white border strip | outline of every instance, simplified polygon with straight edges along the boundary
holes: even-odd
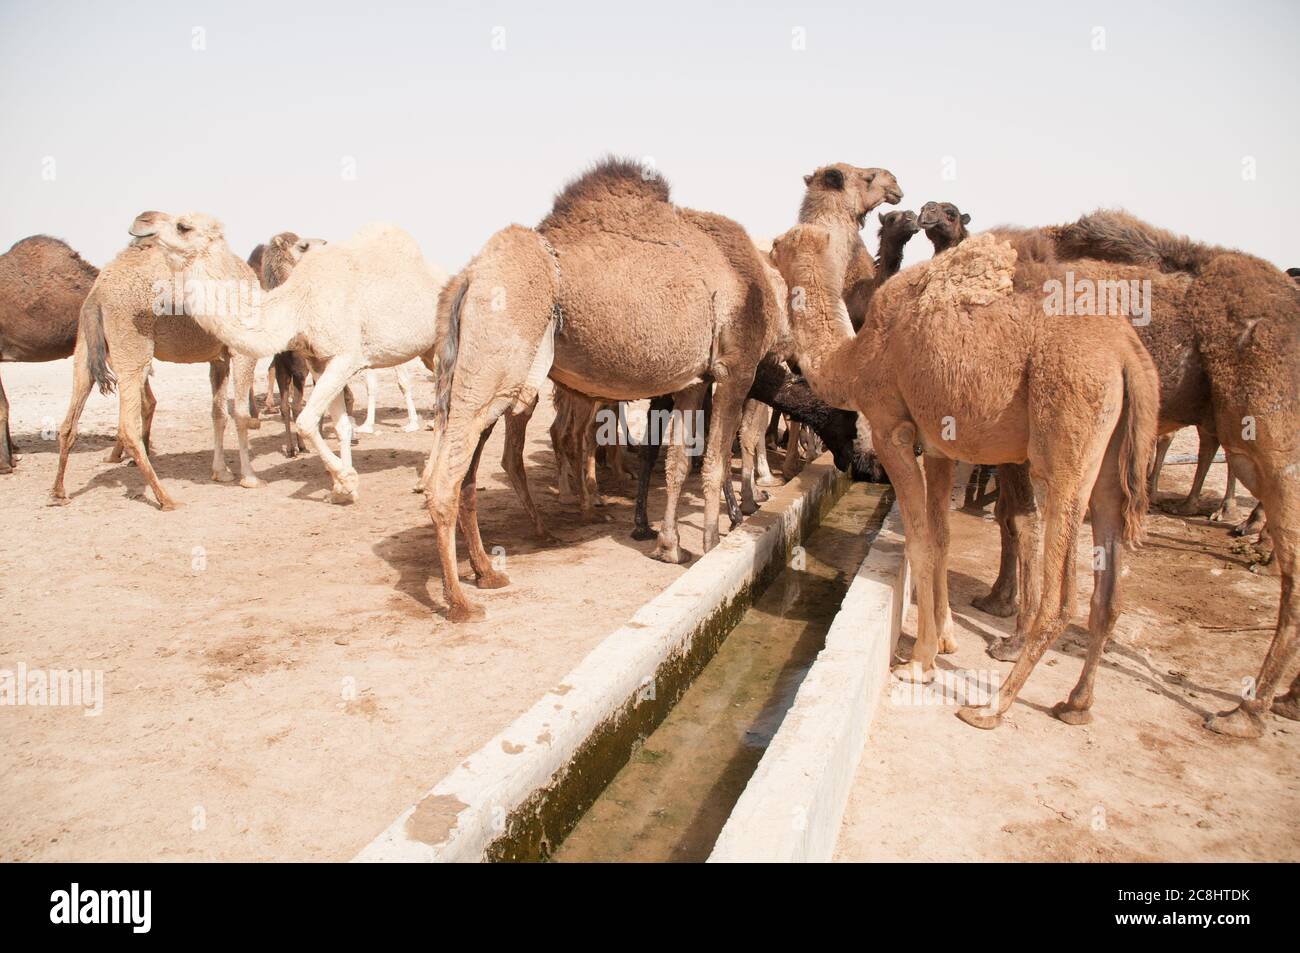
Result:
[[[585,741],[628,704],[652,698],[654,675],[666,659],[688,650],[697,628],[744,589],[775,558],[782,558],[788,540],[798,534],[803,512],[819,505],[839,476],[826,452],[785,486],[772,491],[771,498],[750,518],[603,641],[550,692],[442,780],[352,859],[361,862],[449,862],[482,860],[487,848],[505,833],[509,815],[560,776]]]
[[[708,862],[822,862],[831,860],[852,783],[876,709],[886,685],[910,588],[898,507],[894,505],[854,579],[827,634],[826,643],[801,686],[791,707],[719,836]]]

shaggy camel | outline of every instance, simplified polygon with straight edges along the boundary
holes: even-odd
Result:
[[[1286,694],[1276,697],[1300,650],[1300,595],[1296,590],[1297,557],[1300,552],[1300,292],[1293,280],[1273,265],[1243,253],[1196,243],[1120,213],[1099,213],[1049,231],[1062,258],[1077,255],[1138,264],[1152,276],[1172,273],[1191,282],[1181,305],[1191,325],[1194,352],[1208,384],[1212,426],[1227,455],[1229,467],[1262,505],[1281,578],[1281,594],[1276,631],[1256,681],[1236,709],[1210,717],[1206,726],[1217,732],[1240,737],[1258,737],[1263,731],[1262,713],[1268,711],[1300,721],[1300,674],[1295,676]]]
[[[227,417],[227,385],[233,370],[234,394],[233,409],[238,437],[241,487],[262,486],[250,463],[247,430],[261,427],[248,404],[256,361],[229,352],[222,342],[179,312],[183,301],[173,297],[180,267],[159,237],[163,231],[197,227],[160,212],[144,212],[135,219],[130,228],[132,242],[103,269],[82,306],[74,355],[74,384],[68,412],[59,430],[59,461],[50,501],[57,506],[70,502],[63,485],[68,459],[78,435],[78,422],[93,385],[106,395],[116,387],[119,397],[118,442],[127,449],[152,489],[161,510],[172,510],[178,505],[162,486],[148,457],[148,437],[156,404],[147,379],[153,359],[174,363],[209,363],[212,398],[213,445],[212,480],[231,483],[235,478],[226,465],[223,446]],[[247,266],[236,258],[240,269],[223,273],[224,288],[237,296],[257,291]]]
[[[1023,654],[987,708],[961,708],[961,719],[982,729],[996,726],[1042,654],[1069,623],[1074,604],[1073,552],[1085,505],[1090,508],[1094,543],[1100,554],[1089,622],[1091,643],[1078,685],[1054,713],[1069,724],[1088,721],[1097,662],[1116,621],[1124,543],[1137,543],[1146,506],[1146,477],[1155,438],[1158,383],[1149,357],[1127,323],[1104,318],[1063,321],[1045,314],[1041,291],[1015,291],[1012,276],[1041,269],[1018,265],[1012,246],[984,235],[899,274],[876,293],[862,332],[855,337],[839,294],[848,260],[846,245],[820,226],[798,226],[775,243],[773,257],[791,289],[791,320],[798,359],[815,391],[833,405],[857,407],[869,420],[876,450],[896,491],[905,524],[907,557],[916,577],[918,633],[912,659],[895,670],[903,679],[932,680],[935,653],[955,649],[947,591],[948,502],[955,459],[994,464],[1027,460],[1045,510],[1042,598]],[[914,453],[922,446],[924,473]]]
[[[42,362],[62,359],[72,354],[76,343],[78,320],[82,304],[97,278],[98,270],[84,260],[62,240],[38,234],[20,241],[0,258],[0,362]],[[10,474],[17,461],[17,448],[10,433],[9,406],[3,383],[0,379],[0,474]]]
[[[239,313],[227,316],[205,294],[186,301],[186,310],[198,325],[236,351],[256,359],[291,350],[304,351],[317,381],[297,420],[299,433],[305,434],[332,477],[331,502],[348,503],[358,499],[359,480],[351,461],[351,421],[345,410],[343,388],[353,375],[368,368],[393,366],[430,352],[436,335],[436,308],[439,283],[413,239],[394,225],[367,225],[349,241],[326,244],[301,258],[285,283],[250,303],[242,302]],[[247,265],[228,248],[219,222],[201,214],[163,222],[156,238],[185,270],[189,279],[203,284],[238,270],[248,272]],[[335,456],[320,434],[320,420],[328,408],[340,441],[340,456]]]
[[[868,213],[883,203],[898,205],[904,195],[892,173],[880,168],[860,168],[841,163],[819,168],[803,178],[806,188],[797,220],[803,224],[818,224],[827,227],[836,240],[848,242],[848,264],[844,276],[843,298],[854,329],[861,327],[872,295],[878,283],[875,276],[876,266],[859,234]]]
[[[918,225],[924,231],[934,247],[934,254],[937,255],[959,244],[970,235],[965,227],[971,220],[969,213],[962,213],[953,203],[932,201],[924,204],[918,217]]]

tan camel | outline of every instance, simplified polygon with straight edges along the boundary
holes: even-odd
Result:
[[[879,283],[876,278],[876,264],[859,235],[868,214],[882,203],[898,204],[904,195],[892,173],[880,168],[858,168],[842,162],[817,169],[803,178],[806,188],[798,219],[800,223],[819,224],[827,227],[836,240],[848,242],[848,258],[843,296],[853,328],[859,328],[864,320],[872,294]]]
[[[1090,508],[1094,542],[1100,555],[1090,617],[1091,644],[1078,685],[1054,713],[1071,724],[1089,720],[1096,666],[1117,618],[1123,545],[1137,542],[1146,505],[1146,479],[1155,437],[1158,386],[1150,359],[1127,323],[1107,318],[1061,319],[1044,314],[1042,290],[1015,292],[1012,278],[1043,280],[1043,269],[1018,265],[1011,245],[983,235],[923,264],[902,271],[877,291],[861,333],[855,337],[839,294],[852,246],[818,226],[797,226],[777,241],[772,255],[791,289],[791,317],[799,363],[818,395],[836,406],[854,406],[869,419],[876,450],[896,490],[905,525],[907,557],[917,581],[918,633],[911,661],[895,670],[904,679],[927,681],[933,677],[935,653],[955,649],[947,591],[948,502],[955,459],[994,464],[1027,460],[1045,510],[1042,598],[1025,650],[988,708],[962,708],[959,717],[976,727],[993,728],[1015,698],[1037,660],[1069,623],[1074,604],[1073,550],[1086,505]],[[914,454],[922,446],[924,473]]]
[[[0,257],[0,362],[45,362],[69,357],[74,350],[81,307],[99,272],[61,240],[43,235],[37,235],[19,241]],[[11,473],[19,458],[10,431],[8,399],[0,379],[0,474]]]
[[[391,367],[430,352],[436,337],[436,309],[439,281],[410,235],[392,225],[368,225],[348,241],[327,244],[300,259],[285,283],[236,309],[215,307],[214,295],[196,295],[186,300],[186,313],[200,326],[238,352],[257,358],[292,350],[304,350],[316,376],[316,383],[296,423],[320,456],[333,480],[332,502],[348,503],[357,500],[359,480],[351,461],[351,427],[342,392],[351,376],[370,367]],[[235,270],[251,271],[227,246],[220,223],[204,215],[188,215],[161,225],[156,241],[168,250],[190,281],[203,288]],[[340,441],[340,455],[334,455],[320,434],[320,420],[328,407]]]
[[[1192,281],[1181,304],[1190,320],[1195,353],[1208,381],[1212,426],[1225,451],[1231,471],[1262,504],[1281,577],[1281,594],[1276,632],[1257,678],[1237,709],[1208,718],[1206,726],[1217,732],[1240,737],[1258,737],[1263,731],[1262,713],[1268,711],[1300,721],[1300,675],[1296,675],[1285,695],[1277,696],[1300,651],[1300,597],[1296,590],[1297,557],[1300,552],[1300,291],[1291,278],[1271,264],[1244,253],[1196,243],[1120,213],[1099,213],[1051,231],[1061,256],[1082,255],[1140,264],[1151,274],[1171,272]]]
[[[173,293],[177,283],[177,264],[158,237],[161,230],[181,228],[182,222],[161,212],[144,212],[131,225],[132,242],[103,269],[82,306],[74,355],[74,384],[68,413],[59,431],[60,456],[50,502],[59,506],[70,502],[63,485],[68,459],[77,438],[78,421],[93,385],[106,394],[117,388],[119,396],[119,442],[129,451],[163,510],[172,510],[178,505],[162,486],[148,458],[147,438],[156,406],[147,378],[153,359],[174,363],[209,363],[212,394],[213,449],[212,480],[231,483],[235,478],[226,465],[223,446],[227,415],[227,386],[233,370],[234,394],[233,409],[238,437],[241,487],[262,486],[250,463],[247,431],[261,426],[247,405],[256,361],[230,353],[222,343],[181,313],[181,303]],[[247,293],[255,283],[248,267],[238,259],[239,269],[224,276],[232,294]]]

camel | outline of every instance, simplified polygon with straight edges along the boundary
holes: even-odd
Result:
[[[961,243],[969,234],[965,227],[971,220],[969,213],[962,213],[953,203],[932,201],[924,204],[918,217],[918,226],[925,231],[934,248],[934,254],[937,255]]]
[[[841,163],[819,168],[804,177],[805,191],[798,218],[799,223],[825,225],[837,239],[847,241],[849,258],[842,295],[854,328],[861,327],[872,295],[877,286],[875,262],[858,233],[865,223],[867,214],[883,203],[898,205],[904,195],[892,173],[880,168],[860,168]]]
[[[145,212],[136,217],[129,230],[132,240],[100,273],[81,308],[74,358],[74,383],[69,409],[59,431],[59,461],[50,497],[51,505],[65,505],[70,501],[64,486],[68,458],[78,436],[78,422],[93,385],[106,395],[116,388],[119,396],[118,442],[129,452],[152,489],[160,510],[171,511],[179,505],[163,487],[148,457],[148,437],[156,404],[147,379],[153,359],[174,363],[209,363],[212,395],[213,451],[211,478],[218,483],[236,479],[226,465],[223,446],[227,417],[227,386],[233,372],[234,391],[233,412],[238,437],[241,487],[254,488],[264,485],[251,467],[247,431],[261,426],[248,402],[256,361],[229,353],[224,344],[179,312],[182,303],[172,296],[177,283],[176,262],[159,237],[163,230],[194,227],[162,212]],[[237,259],[240,269],[222,275],[234,295],[257,291],[247,266]]]
[[[1262,714],[1268,711],[1300,721],[1300,674],[1296,675],[1285,695],[1278,693],[1300,650],[1300,601],[1296,589],[1297,556],[1300,551],[1300,366],[1300,292],[1291,276],[1252,255],[1190,241],[1119,212],[1101,212],[1048,231],[1062,259],[1075,255],[1136,264],[1152,276],[1175,276],[1191,282],[1180,306],[1191,326],[1193,353],[1209,389],[1210,421],[1225,450],[1229,467],[1262,505],[1281,578],[1281,597],[1275,634],[1252,690],[1237,708],[1210,717],[1205,725],[1215,732],[1238,737],[1257,738],[1264,732]]]
[[[304,351],[316,377],[315,387],[297,419],[298,429],[316,450],[332,479],[331,503],[352,503],[359,498],[359,479],[351,461],[351,421],[345,410],[343,390],[351,376],[367,368],[394,366],[431,351],[436,335],[437,274],[426,264],[414,239],[394,225],[368,224],[348,241],[327,244],[301,257],[284,283],[251,302],[240,302],[237,313],[228,315],[206,294],[187,297],[185,310],[199,326],[237,352],[255,359],[292,350]],[[199,288],[233,272],[251,275],[247,265],[228,248],[220,222],[205,215],[192,214],[160,223],[155,239]],[[320,420],[328,408],[341,444],[336,457],[320,434]]]
[[[78,320],[82,304],[98,276],[98,269],[83,260],[66,242],[44,235],[35,235],[17,242],[0,259],[0,362],[42,362],[62,359],[72,354],[76,343]],[[17,452],[10,430],[8,399],[0,379],[0,474],[10,474],[18,461]]]
[[[878,248],[875,263],[875,284],[877,288],[901,269],[905,246],[920,229],[916,213],[909,210],[879,213]]]
[[[862,330],[856,337],[839,294],[852,246],[821,226],[796,226],[774,244],[773,259],[791,290],[791,319],[797,358],[815,392],[834,406],[855,406],[870,422],[875,449],[895,488],[905,527],[907,557],[917,582],[918,632],[911,660],[894,669],[901,679],[932,680],[936,653],[955,649],[947,592],[948,498],[956,459],[993,464],[1026,461],[1042,503],[1045,546],[1039,608],[1020,659],[987,707],[962,707],[960,718],[975,727],[994,728],[1015,698],[1038,659],[1069,623],[1074,607],[1073,551],[1086,505],[1099,558],[1089,623],[1091,642],[1078,684],[1053,713],[1068,724],[1089,721],[1097,662],[1117,619],[1124,546],[1137,544],[1147,503],[1147,473],[1155,440],[1158,385],[1151,361],[1127,322],[1082,317],[1064,321],[1045,313],[1041,288],[1046,269],[1031,263],[1018,265],[1015,249],[987,234],[901,272],[876,292]]]
[[[301,435],[294,429],[293,422],[301,411],[304,400],[307,375],[311,372],[306,358],[296,351],[285,351],[275,354],[268,369],[267,410],[276,384],[279,392],[278,409],[285,432],[284,454],[291,458],[305,449]],[[258,245],[248,260],[256,272],[262,288],[269,291],[282,285],[288,278],[297,262],[311,250],[327,243],[322,239],[301,239],[295,232],[287,231],[274,235],[268,243]]]

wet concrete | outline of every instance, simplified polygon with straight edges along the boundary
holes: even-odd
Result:
[[[823,519],[802,550],[802,565],[796,557],[775,579],[722,643],[721,647],[664,721],[640,746],[552,856],[555,861],[705,861],[721,829],[782,720],[818,652],[850,582],[888,510],[887,487],[854,483]]]

